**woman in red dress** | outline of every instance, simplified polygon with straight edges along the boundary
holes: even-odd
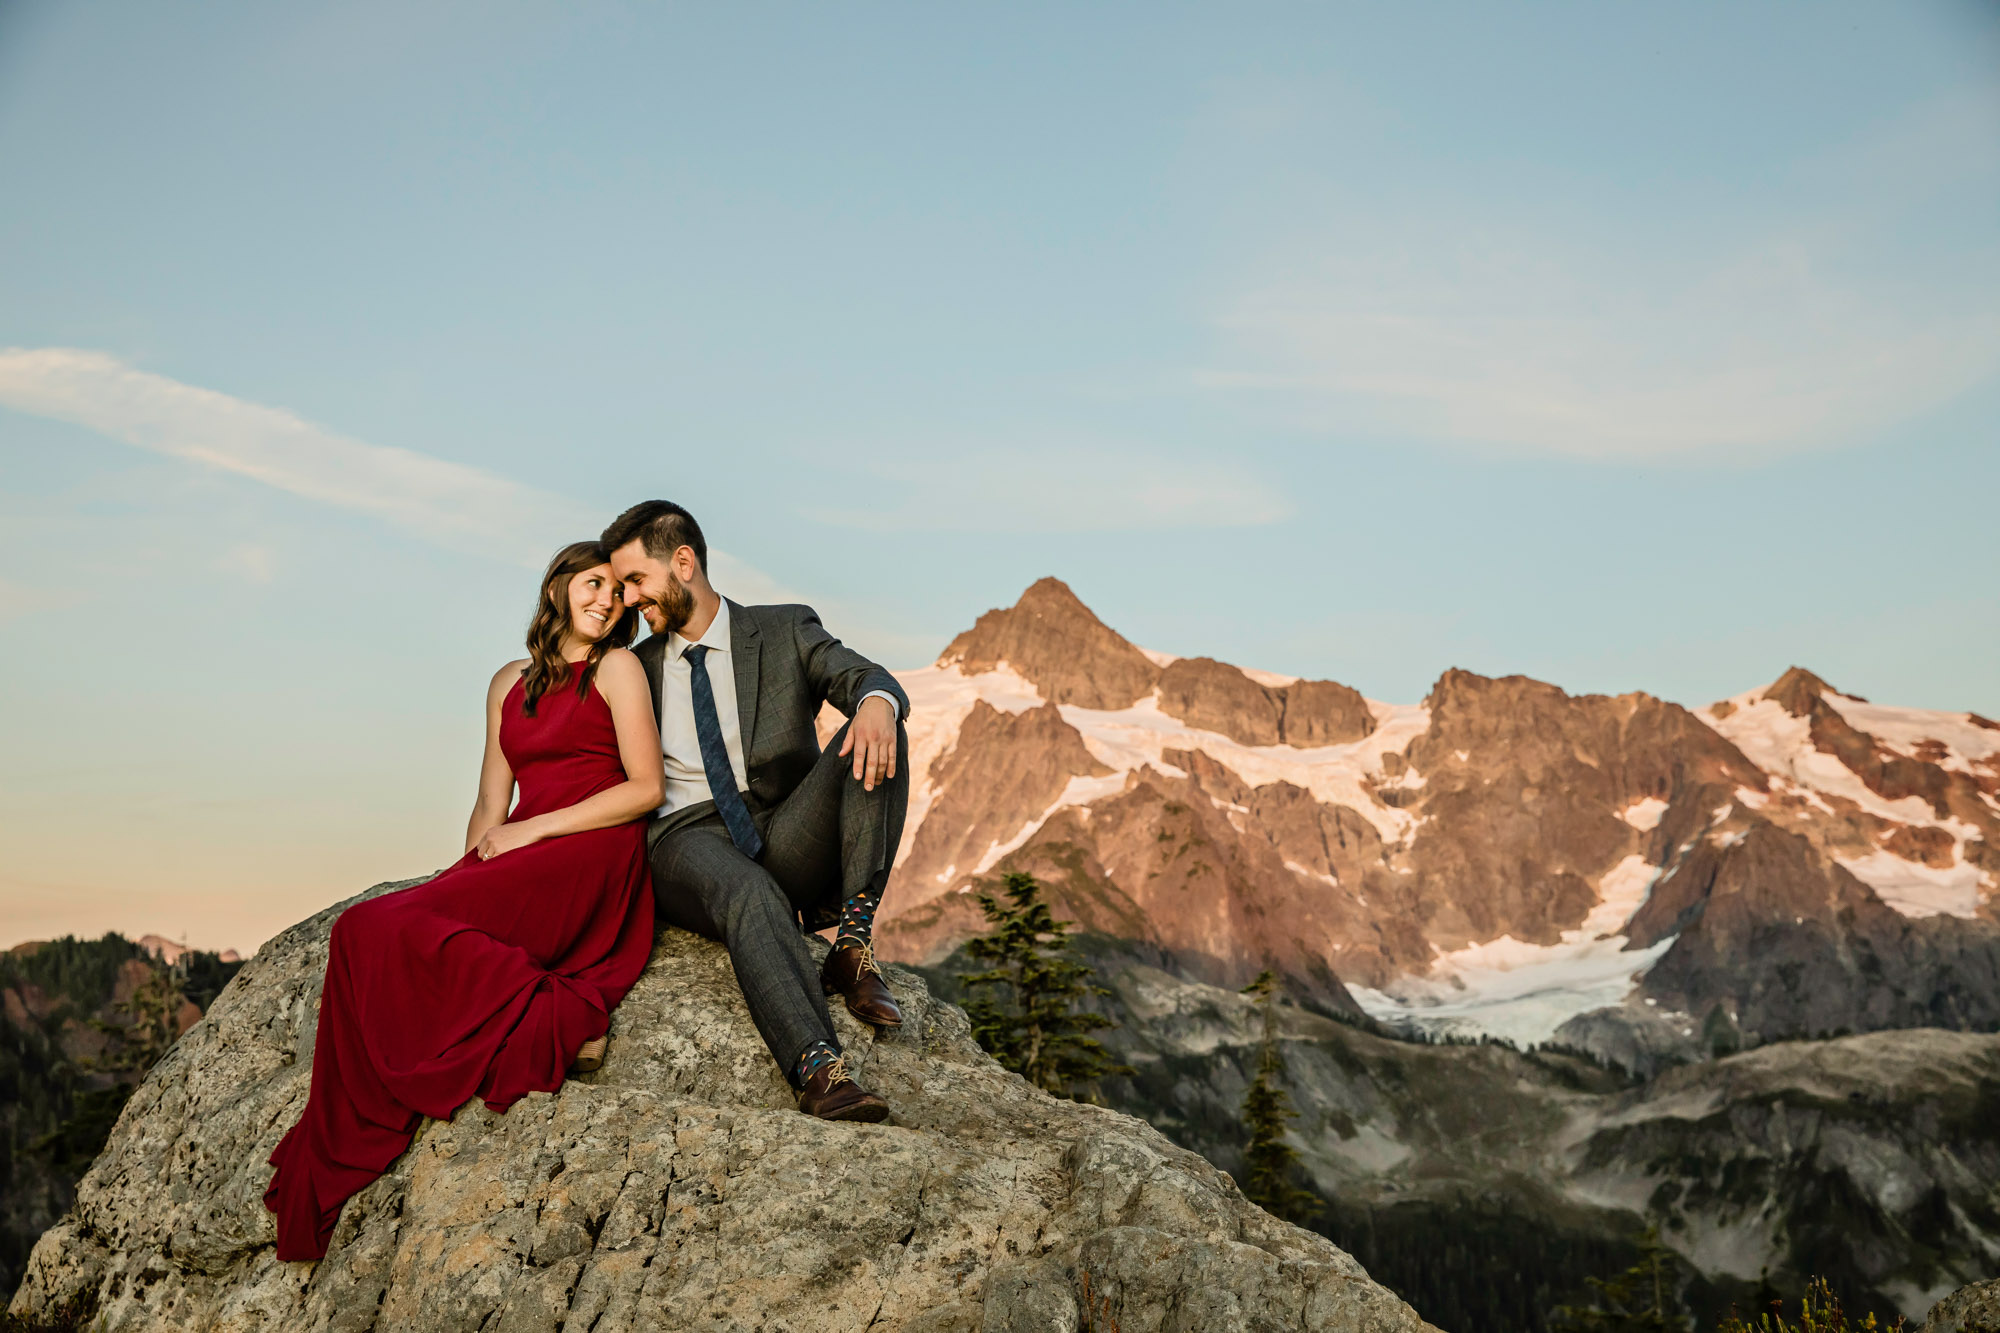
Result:
[[[269,1160],[277,1168],[264,1200],[276,1216],[280,1260],[323,1258],[343,1201],[383,1173],[406,1148],[420,1117],[447,1118],[475,1094],[500,1113],[527,1092],[556,1090],[570,1067],[596,1068],[611,1012],[640,975],[650,955],[655,916],[643,842],[644,817],[664,799],[662,750],[643,668],[628,650],[635,618],[622,606],[604,548],[588,541],[564,548],[550,564],[528,636],[529,657],[507,664],[493,678],[487,696],[487,737],[479,789],[461,861],[421,885],[354,905],[333,926],[306,1109]]]

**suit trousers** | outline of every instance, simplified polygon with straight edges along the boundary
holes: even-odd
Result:
[[[907,735],[899,721],[897,774],[867,791],[852,775],[852,758],[838,755],[848,728],[842,728],[798,787],[775,805],[751,810],[766,845],[762,857],[753,861],[735,846],[719,814],[711,808],[689,819],[682,812],[654,821],[647,836],[657,916],[664,922],[725,943],[753,1022],[788,1079],[795,1082],[798,1059],[816,1040],[838,1045],[818,972],[801,932],[801,916],[810,930],[831,925],[846,898],[886,883],[903,830],[909,791]]]

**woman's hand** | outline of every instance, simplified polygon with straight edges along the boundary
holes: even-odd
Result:
[[[528,823],[502,823],[487,831],[476,846],[476,853],[481,860],[490,860],[507,852],[527,846],[542,840],[542,835],[531,829]]]

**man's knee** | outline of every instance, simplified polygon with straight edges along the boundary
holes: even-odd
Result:
[[[714,906],[714,914],[726,940],[733,941],[746,932],[767,932],[774,929],[796,930],[792,906],[770,873],[756,866],[756,875],[743,875],[728,887]]]

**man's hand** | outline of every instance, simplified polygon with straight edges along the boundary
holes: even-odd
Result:
[[[877,783],[894,777],[896,772],[897,740],[896,710],[887,699],[875,695],[863,700],[852,719],[840,756],[853,755],[853,776],[870,792]]]
[[[476,850],[480,860],[489,860],[508,852],[541,841],[540,835],[530,830],[527,823],[516,824],[502,823],[489,830],[477,845]]]

